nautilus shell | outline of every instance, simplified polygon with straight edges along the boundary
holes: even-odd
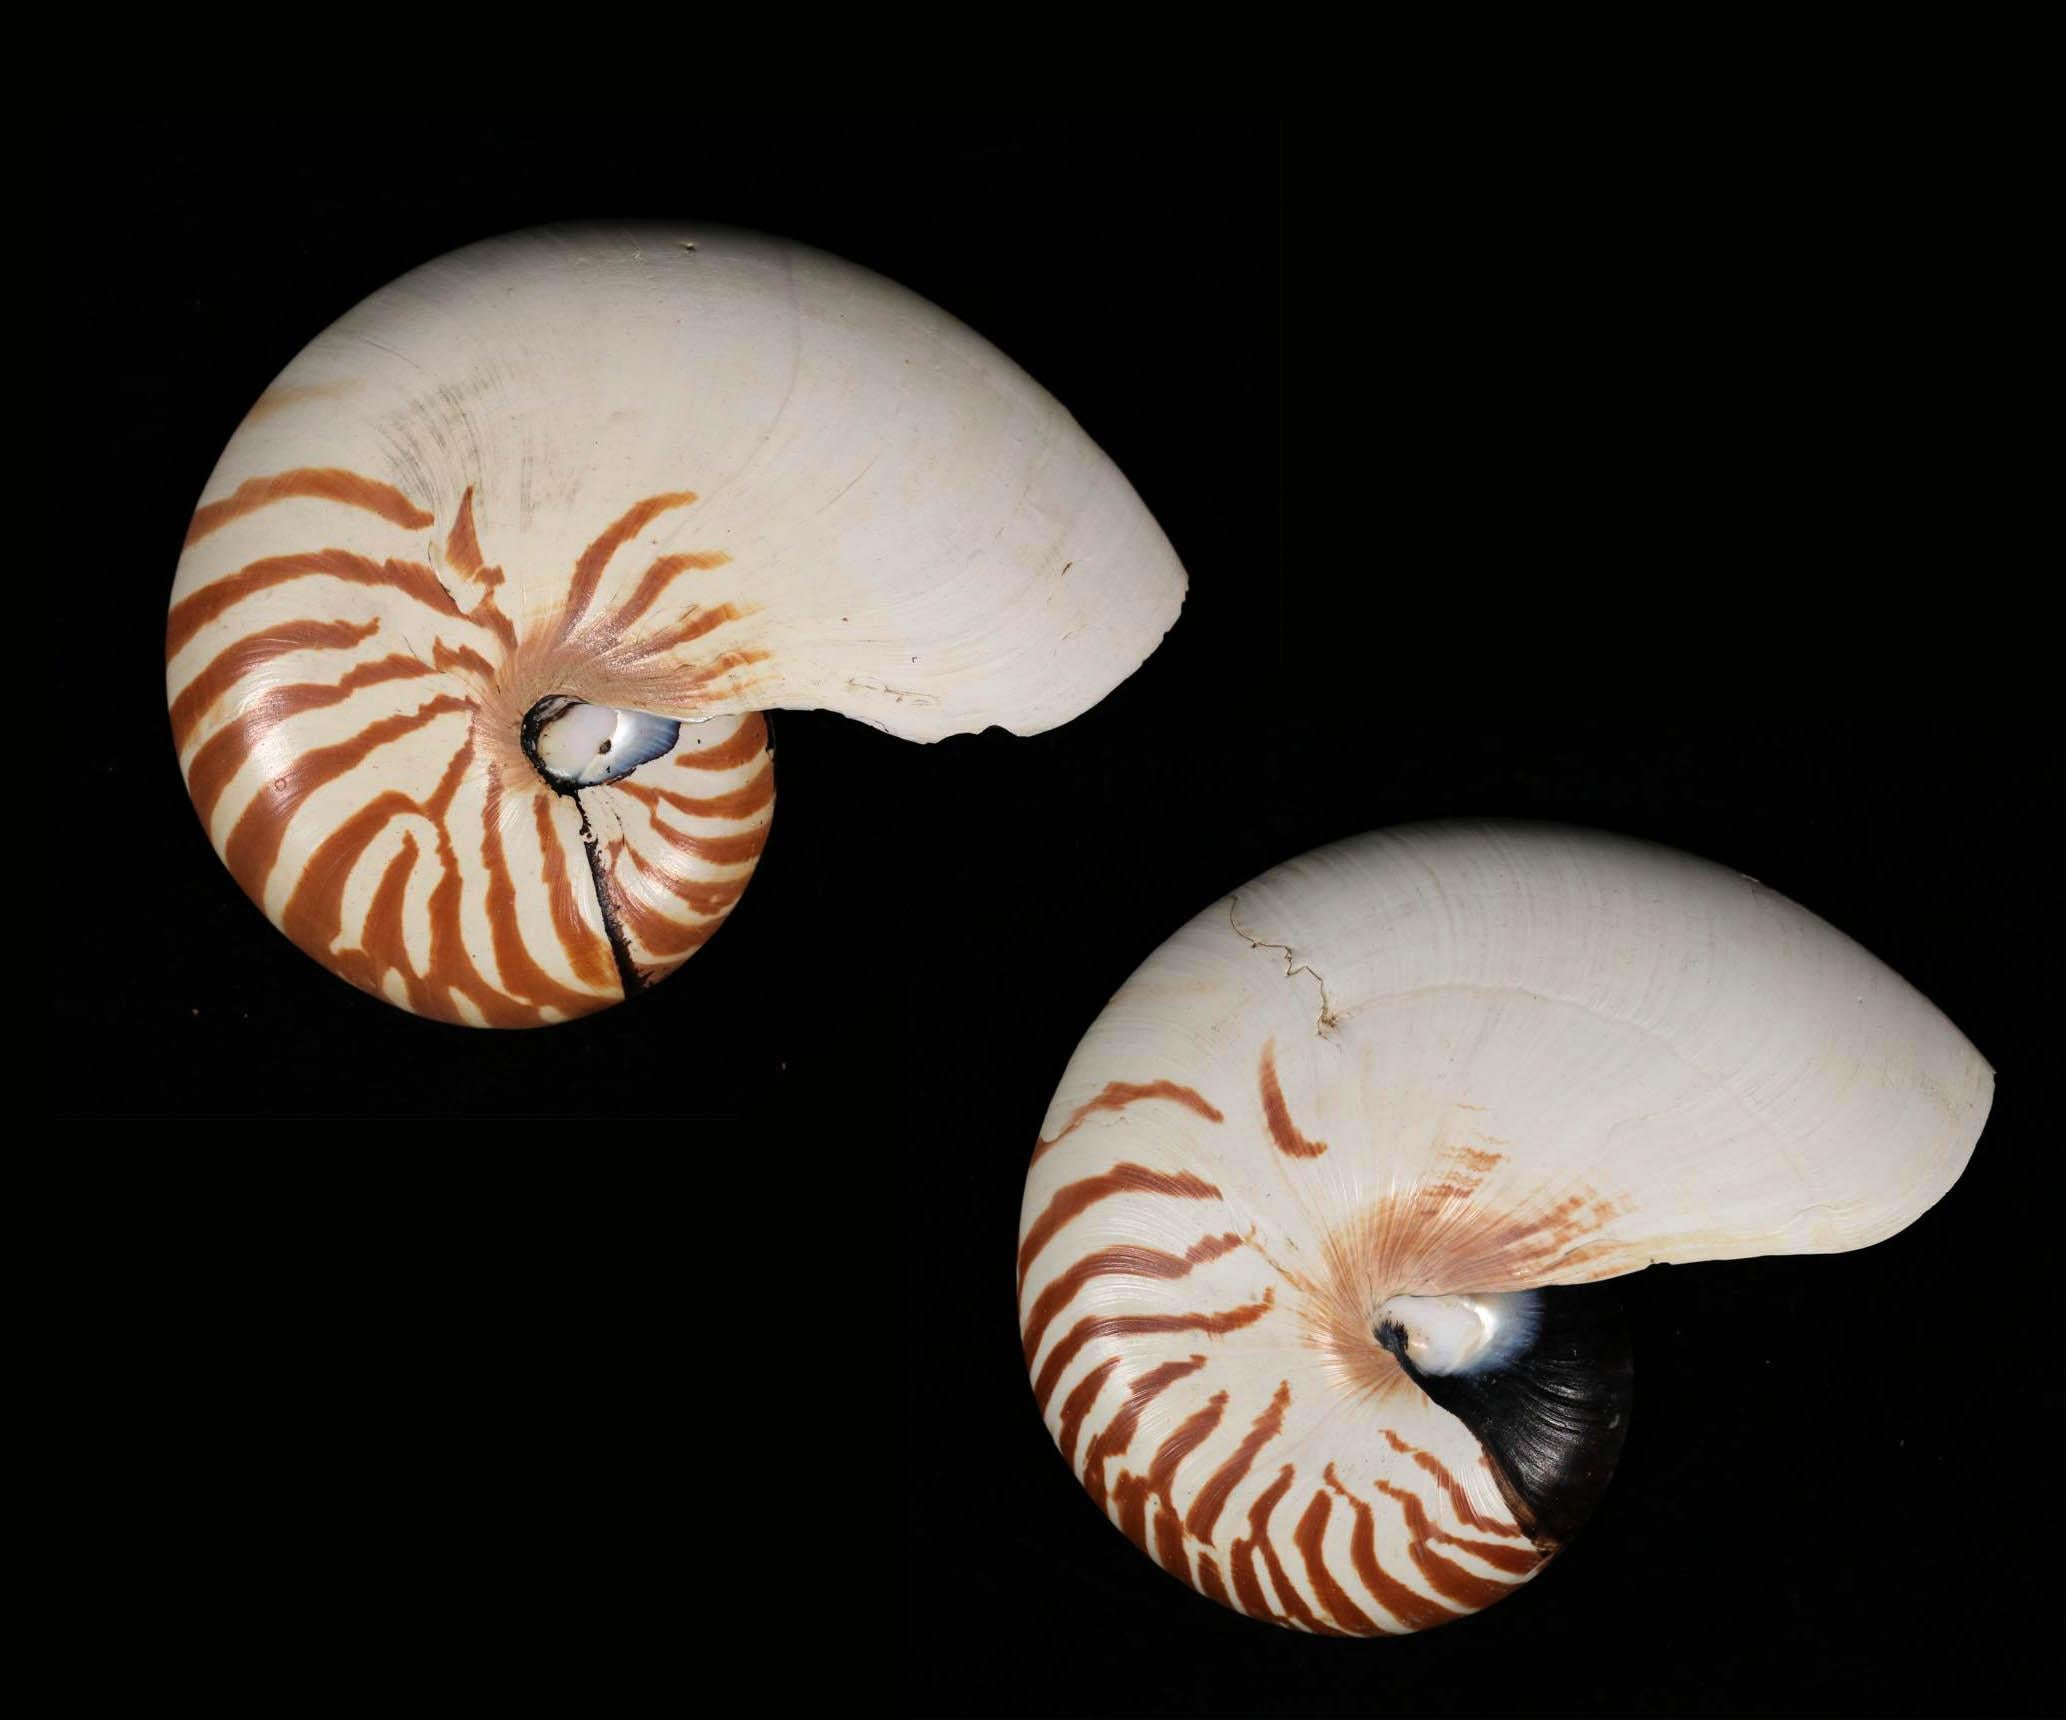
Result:
[[[828,708],[921,742],[992,725],[1031,734],[1079,715],[1140,664],[1175,618],[1185,586],[1176,556],[1130,485],[1052,397],[970,329],[882,277],[796,244],[707,226],[614,226],[543,229],[474,245],[421,267],[363,302],[307,346],[259,400],[222,455],[188,531],[167,620],[168,691],[176,745],[195,808],[239,885],[299,947],[369,993],[423,1015],[474,1025],[529,1026],[587,1014],[672,971],[718,927],[743,890],[767,838],[774,790],[763,711]]]
[[[1554,826],[1462,824],[1403,827],[1321,849],[1276,869],[1195,917],[1131,976],[1079,1047],[1056,1095],[1028,1174],[1017,1269],[1024,1355],[1047,1427],[1092,1498],[1157,1564],[1238,1613],[1315,1633],[1390,1634],[1440,1625],[1510,1594],[1567,1541],[1604,1490],[1628,1426],[1631,1363],[1609,1279],[1653,1264],[1859,1248],[1894,1234],[1939,1200],[1967,1164],[1992,1100],[1990,1067],[1930,1002],[1858,945],[1776,892],[1725,868],[1635,841]]]

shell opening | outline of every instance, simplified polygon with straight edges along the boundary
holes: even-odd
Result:
[[[1507,1365],[1526,1352],[1540,1330],[1542,1319],[1541,1292],[1538,1291],[1430,1296],[1401,1295],[1388,1298],[1377,1311],[1374,1335],[1383,1347],[1410,1363],[1419,1373],[1436,1376],[1486,1372]]]
[[[561,693],[542,697],[525,716],[521,732],[522,748],[543,779],[559,793],[568,794],[614,781],[673,750],[679,736],[680,722],[647,713],[591,704]]]

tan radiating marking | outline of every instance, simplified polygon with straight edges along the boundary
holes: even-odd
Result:
[[[245,481],[230,497],[197,508],[185,537],[186,546],[193,545],[235,519],[276,502],[301,497],[324,499],[372,512],[399,526],[417,530],[434,524],[435,515],[411,502],[402,492],[390,485],[341,468],[303,468]]]
[[[1165,1079],[1142,1084],[1111,1082],[1096,1096],[1080,1105],[1054,1137],[1038,1141],[1029,1162],[1036,1162],[1050,1149],[1070,1134],[1089,1116],[1100,1111],[1118,1111],[1143,1100],[1156,1099],[1171,1101],[1214,1123],[1223,1122],[1223,1114],[1193,1089]]]
[[[1375,1311],[1389,1296],[1495,1292],[1533,1286],[1590,1258],[1592,1251],[1574,1245],[1618,1210],[1587,1187],[1553,1201],[1543,1191],[1519,1204],[1488,1204],[1477,1195],[1482,1174],[1459,1167],[1433,1183],[1406,1187],[1367,1203],[1322,1237],[1318,1275],[1300,1278],[1299,1316],[1334,1388],[1348,1398],[1415,1390],[1391,1354],[1377,1343],[1373,1329]]]
[[[1259,1068],[1261,1100],[1266,1124],[1272,1140],[1279,1151],[1296,1158],[1316,1158],[1328,1150],[1326,1142],[1309,1139],[1301,1133],[1291,1119],[1279,1081],[1274,1058],[1274,1042],[1266,1040],[1262,1049]]]

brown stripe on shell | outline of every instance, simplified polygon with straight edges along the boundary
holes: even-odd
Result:
[[[277,858],[288,823],[310,795],[326,783],[350,771],[379,748],[420,729],[441,716],[472,711],[471,702],[440,694],[409,714],[391,716],[369,724],[349,740],[304,752],[287,760],[281,775],[263,783],[224,843],[222,854],[232,873],[254,902],[264,902],[266,881]]]
[[[1229,1394],[1223,1390],[1214,1394],[1205,1406],[1188,1417],[1157,1449],[1147,1474],[1148,1486],[1173,1519],[1175,1512],[1172,1490],[1177,1470],[1185,1458],[1216,1430],[1224,1414]]]
[[[657,908],[638,890],[621,888],[617,883],[614,847],[612,864],[605,877],[613,908],[621,923],[652,959],[641,966],[665,965],[685,957],[714,934],[722,919],[683,922]],[[678,894],[689,886],[685,880]]]
[[[502,831],[503,786],[499,769],[490,759],[487,769],[480,855],[488,880],[485,896],[486,912],[497,967],[504,990],[539,1007],[550,1007],[571,1018],[587,1012],[610,998],[594,996],[565,986],[538,965],[522,938],[517,921],[516,888],[508,866]]]
[[[652,638],[635,646],[625,648],[621,655],[627,665],[639,665],[672,651],[742,617],[747,612],[732,603],[723,603],[692,612]]]
[[[568,859],[567,832],[555,827],[556,796],[533,795],[532,806],[543,871],[542,875],[556,934],[578,978],[605,995],[618,980],[606,937],[590,926],[580,912],[575,872]]]
[[[1082,1424],[1107,1379],[1117,1367],[1119,1359],[1115,1355],[1091,1371],[1071,1392],[1065,1401],[1059,1419],[1058,1444],[1065,1461],[1074,1466],[1075,1448]]]
[[[672,581],[685,571],[708,571],[727,565],[732,558],[722,551],[676,553],[661,557],[648,568],[633,592],[610,617],[609,626],[612,631],[619,633],[646,613]]]
[[[1314,1492],[1294,1531],[1293,1538],[1315,1592],[1326,1611],[1347,1633],[1363,1635],[1386,1634],[1378,1623],[1356,1606],[1325,1563],[1324,1539],[1331,1512],[1330,1495],[1323,1489]]]
[[[767,733],[765,719],[758,713],[745,718],[736,734],[714,748],[685,750],[675,757],[674,763],[681,768],[708,770],[730,769],[747,762],[767,749]]]
[[[511,998],[489,984],[469,957],[461,924],[461,875],[446,819],[458,788],[475,754],[471,737],[455,752],[431,798],[419,803],[396,791],[385,791],[325,840],[308,862],[282,917],[282,927],[295,942],[355,984],[379,997],[386,973],[399,972],[417,1013],[458,1025],[469,1019],[454,1000],[462,995],[491,1026],[535,1026],[544,1019],[537,1009]],[[402,934],[396,866],[391,862],[374,906],[393,885],[391,909],[369,915],[359,948],[333,954],[330,949],[339,932],[342,890],[359,857],[394,817],[417,813],[433,826],[440,875],[429,896],[430,950],[426,969],[419,974],[410,962]],[[404,849],[414,859],[414,837],[404,835]]]
[[[1086,1283],[1102,1275],[1174,1280],[1187,1276],[1195,1266],[1215,1260],[1243,1245],[1240,1236],[1230,1232],[1204,1238],[1180,1256],[1128,1244],[1099,1251],[1078,1261],[1045,1288],[1026,1317],[1023,1341],[1025,1360],[1030,1369],[1041,1340],[1055,1316],[1072,1301]]]
[[[1035,1384],[1036,1399],[1044,1413],[1062,1374],[1087,1345],[1103,1338],[1149,1333],[1197,1332],[1216,1337],[1254,1324],[1274,1307],[1274,1290],[1266,1290],[1261,1301],[1218,1312],[1154,1315],[1088,1316],[1077,1323],[1052,1351]]]
[[[1021,1295],[1032,1262],[1061,1227],[1096,1202],[1114,1195],[1133,1193],[1157,1194],[1189,1199],[1219,1198],[1219,1189],[1188,1172],[1160,1173],[1132,1163],[1120,1163],[1105,1173],[1068,1184],[1058,1190],[1024,1237],[1018,1255],[1018,1279]]]
[[[1295,1158],[1317,1158],[1328,1150],[1326,1142],[1313,1140],[1302,1134],[1292,1120],[1279,1082],[1274,1056],[1274,1042],[1266,1040],[1262,1048],[1259,1071],[1261,1099],[1265,1121],[1272,1141],[1280,1152]]]
[[[1184,1361],[1161,1364],[1130,1383],[1128,1395],[1110,1422],[1093,1438],[1085,1456],[1083,1484],[1101,1509],[1106,1505],[1107,1492],[1103,1472],[1106,1461],[1125,1455],[1145,1407],[1172,1383],[1205,1367],[1207,1357],[1195,1354]],[[1105,1364],[1096,1375],[1101,1378],[1112,1364]]]
[[[1230,1555],[1235,1591],[1243,1609],[1252,1616],[1280,1623],[1295,1622],[1318,1634],[1339,1635],[1343,1632],[1316,1617],[1286,1576],[1268,1534],[1268,1517],[1292,1485],[1295,1473],[1293,1465],[1286,1463],[1271,1486],[1261,1494],[1248,1511],[1249,1536],[1235,1540]],[[1260,1555],[1285,1610],[1279,1611],[1266,1596],[1253,1566]]]
[[[1036,1162],[1050,1149],[1074,1131],[1087,1117],[1101,1111],[1118,1111],[1143,1100],[1160,1099],[1176,1103],[1215,1124],[1223,1122],[1223,1114],[1193,1089],[1165,1078],[1146,1083],[1111,1082],[1097,1095],[1079,1106],[1055,1136],[1037,1141],[1029,1163]]]
[[[1484,1516],[1472,1504],[1464,1488],[1433,1453],[1414,1447],[1387,1427],[1383,1433],[1394,1451],[1410,1456],[1444,1490],[1459,1521],[1474,1529],[1503,1536],[1523,1538],[1525,1533],[1515,1525]]]
[[[1411,1538],[1409,1554],[1430,1586],[1468,1610],[1479,1609],[1511,1592],[1512,1584],[1479,1575],[1434,1552],[1427,1543],[1438,1541],[1461,1549],[1519,1578],[1529,1574],[1545,1561],[1536,1549],[1491,1544],[1465,1539],[1434,1528],[1421,1501],[1409,1491],[1381,1479],[1375,1482],[1376,1489],[1402,1506]]]
[[[1348,1502],[1356,1518],[1351,1537],[1351,1559],[1364,1586],[1407,1630],[1423,1630],[1452,1621],[1459,1613],[1416,1591],[1384,1569],[1376,1554],[1373,1516],[1370,1507],[1343,1487],[1330,1463],[1323,1478]]]
[[[500,568],[485,567],[473,520],[473,486],[469,485],[465,491],[456,517],[446,539],[445,560],[452,569],[468,579],[492,589],[504,582]]]
[[[242,638],[225,647],[185,687],[171,704],[170,713],[176,750],[183,753],[195,727],[220,698],[262,665],[297,650],[345,649],[364,641],[379,629],[378,619],[363,622],[303,620],[278,624]]]
[[[471,711],[474,722],[438,793],[425,802],[370,781],[368,804],[336,812],[337,828],[308,834],[315,847],[290,888],[280,922],[297,943],[361,988],[444,1020],[532,1026],[549,1015],[582,1013],[622,996],[617,960],[581,896],[594,897],[599,881],[573,862],[556,802],[516,769],[513,736],[523,712],[564,675],[575,694],[664,713],[735,695],[765,651],[735,649],[635,673],[633,666],[741,616],[734,604],[708,604],[641,640],[617,637],[650,616],[680,576],[729,563],[716,549],[658,556],[612,615],[577,629],[615,552],[661,514],[696,499],[686,490],[648,497],[622,513],[577,559],[561,608],[520,651],[516,629],[494,602],[505,575],[486,560],[470,485],[428,566],[333,548],[259,558],[188,593],[167,614],[167,661],[241,601],[291,581],[332,579],[399,592],[426,611],[421,633],[405,623],[404,638],[422,652],[349,667],[336,684],[263,687],[211,732],[211,719],[267,661],[295,650],[349,647],[380,631],[382,621],[273,622],[227,644],[171,701],[175,738],[183,749],[202,737],[186,772],[199,811],[211,820],[232,780],[284,717],[338,703],[363,686],[436,673],[455,680],[457,694],[292,756],[239,817],[221,847],[237,880],[261,906],[290,822],[315,790],[445,711]],[[643,782],[598,792],[645,807],[653,834],[630,833],[615,845],[601,909],[619,906],[643,966],[665,970],[710,936],[741,894],[766,840],[773,771],[763,766],[748,781],[714,795],[678,794]],[[348,503],[417,529],[435,522],[398,491],[344,471],[313,468],[253,482],[196,514],[197,539],[241,514],[299,494]],[[396,818],[428,821],[405,831],[381,867],[355,948],[340,951],[344,893],[354,870]],[[717,746],[694,747],[691,729],[676,762],[694,770],[748,767],[768,753],[765,719],[749,714]],[[462,774],[479,774],[485,799],[478,868],[462,875],[445,820]],[[439,868],[428,890],[431,956],[419,972],[404,947],[403,916],[420,864]],[[493,984],[467,958],[461,907],[486,921],[497,977]],[[536,876],[551,929],[522,930],[517,871]],[[683,830],[660,819],[663,800],[671,815],[725,822],[733,829]],[[487,630],[486,648],[448,636],[453,618]],[[684,923],[659,907],[683,902],[698,918]],[[565,963],[542,965],[556,943]],[[454,595],[469,581],[479,597]]]
[[[1155,1545],[1152,1554],[1162,1566],[1173,1574],[1186,1579],[1190,1577],[1190,1563],[1181,1522],[1167,1500],[1158,1501],[1154,1527]]]
[[[196,753],[187,770],[188,791],[205,826],[210,824],[222,794],[262,740],[280,723],[297,714],[341,704],[355,691],[375,685],[433,674],[432,668],[413,656],[391,655],[377,661],[354,666],[335,684],[302,684],[264,689],[238,717],[218,730]]]
[[[202,628],[250,595],[299,578],[324,577],[396,590],[418,602],[439,617],[457,619],[464,617],[429,567],[393,559],[377,561],[339,549],[261,558],[200,588],[173,605],[167,617],[167,662]]]
[[[671,893],[700,915],[724,915],[738,901],[751,879],[751,872],[731,877],[706,880],[667,870],[646,859],[626,841],[612,845],[611,871],[613,878],[623,862],[628,861],[637,877]],[[626,887],[621,892],[626,901],[638,895],[637,890]]]
[[[1232,1493],[1248,1473],[1258,1452],[1280,1433],[1291,1398],[1289,1381],[1282,1381],[1268,1408],[1258,1416],[1234,1453],[1221,1463],[1195,1497],[1186,1518],[1186,1527],[1202,1541],[1210,1543],[1219,1516]]]
[[[636,797],[650,808],[662,802],[674,810],[690,816],[742,820],[764,809],[774,799],[773,769],[764,767],[744,785],[723,795],[704,797],[694,797],[646,784],[638,784]]]
[[[693,491],[656,494],[633,505],[589,544],[578,559],[560,612],[559,636],[563,640],[571,635],[584,616],[602,574],[617,549],[663,513],[693,504],[698,498]]]
[[[738,864],[759,858],[767,839],[767,826],[763,825],[734,836],[701,836],[661,823],[656,816],[651,823],[652,831],[678,853],[710,865]],[[617,791],[647,807],[649,811],[657,811],[665,791],[649,788],[627,777],[611,785]]]
[[[342,468],[300,468],[246,481],[229,497],[197,508],[184,539],[189,547],[234,520],[278,501],[304,497],[328,500],[367,511],[408,529],[422,529],[434,524],[435,515],[421,508],[393,486]]]

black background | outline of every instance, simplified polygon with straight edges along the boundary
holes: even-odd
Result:
[[[272,1660],[354,1676],[399,1648],[568,1656],[599,1683],[724,1653],[739,1629],[807,1640],[854,1625],[867,1646],[832,1666],[870,1699],[926,1712],[1877,1712],[2009,1710],[2055,1702],[2054,1396],[2044,1090],[2056,1059],[2056,924],[2041,829],[2056,813],[2056,732],[2048,725],[1883,719],[1884,696],[1791,722],[1771,706],[1951,642],[1951,624],[1879,595],[1888,544],[1934,543],[1940,515],[1845,529],[1902,487],[1914,401],[1867,371],[1888,303],[1857,285],[1934,214],[1875,224],[1907,172],[1856,175],[1846,224],[1816,223],[1759,166],[1688,154],[1648,187],[1544,169],[1539,148],[1466,172],[1416,153],[1377,185],[1321,192],[1272,119],[1212,109],[1123,123],[1012,119],[702,129],[684,153],[649,121],[501,135],[451,187],[375,126],[260,136],[238,123],[100,114],[59,149],[61,257],[123,252],[148,268],[56,266],[61,516],[121,551],[57,587],[61,636],[102,639],[94,718],[122,740],[91,755],[70,899],[117,907],[51,916],[58,1043],[40,1082],[59,1117],[132,1121],[94,1167],[81,1269],[119,1304],[103,1353],[119,1407],[106,1486],[135,1592],[199,1596],[205,1628],[164,1631],[165,1663],[198,1677]],[[965,736],[923,749],[822,713],[776,720],[780,800],[767,856],[723,935],[637,1005],[539,1034],[479,1035],[417,1022],[352,992],[289,946],[236,891],[191,815],[163,719],[161,626],[182,530],[223,442],[275,372],[325,323],[408,266],[473,238],[551,218],[652,213],[753,225],[808,240],[895,277],[970,322],[1050,388],[1134,480],[1193,577],[1184,617],[1148,665],[1089,714],[1044,737]],[[1587,1535],[1512,1601],[1451,1629],[1381,1645],[1314,1642],[1225,1615],[1153,1570],[1089,1505],[1051,1447],[1019,1366],[1009,1272],[1026,1157],[1070,1049],[1125,974],[1200,906],[1309,846],[1396,821],[1453,814],[1547,816],[1648,835],[1744,869],[1850,932],[1935,1000],[2001,1071],[1995,1112],[1969,1172],[1923,1221],[1866,1254],[1654,1270],[1631,1282],[1638,1407],[1620,1474]],[[1663,216],[1662,183],[1692,192],[1699,221]],[[1785,278],[1792,311],[1742,283]]]

